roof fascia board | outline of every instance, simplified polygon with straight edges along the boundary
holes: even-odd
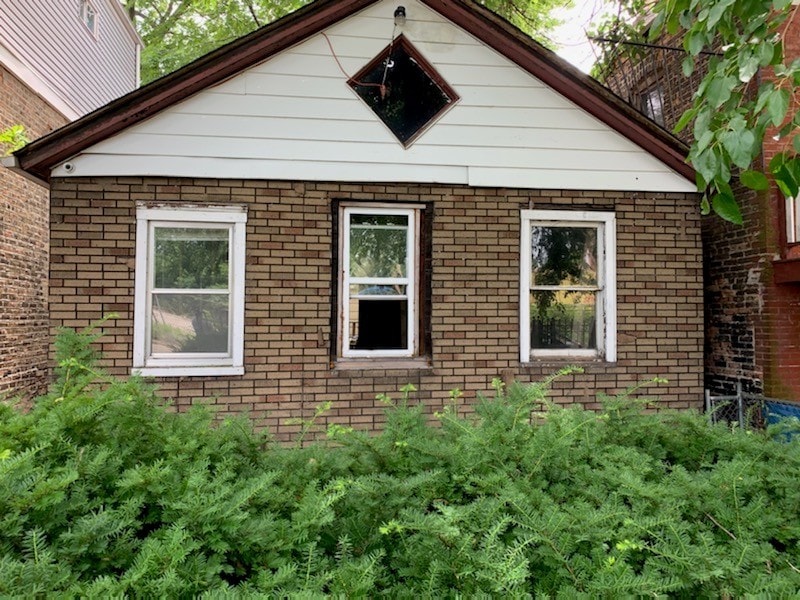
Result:
[[[374,0],[316,0],[295,12],[242,38],[218,49],[182,68],[120,98],[74,122],[28,145],[15,153],[22,169],[45,181],[49,180],[51,168],[60,162],[142,120],[202,90],[219,83],[378,1]]]
[[[600,84],[548,49],[541,47],[532,48],[533,41],[504,20],[473,0],[419,0],[510,60],[622,135],[660,159],[668,166],[690,181],[695,182],[695,171],[686,161],[686,147],[682,142],[646,119]]]

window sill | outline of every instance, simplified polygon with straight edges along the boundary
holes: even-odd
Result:
[[[786,259],[776,260],[772,263],[773,269],[773,279],[776,284],[800,283],[800,258],[790,258]]]
[[[597,368],[611,367],[615,366],[616,362],[607,361],[603,358],[594,357],[560,356],[542,356],[529,361],[520,363],[521,368],[534,368],[539,369],[543,368],[552,370],[556,370],[571,366],[590,368],[599,367]]]
[[[244,374],[244,366],[214,366],[192,367],[134,367],[131,373],[147,377],[204,377],[227,376],[235,376]]]
[[[338,371],[361,370],[421,370],[433,368],[429,357],[403,358],[396,358],[382,357],[380,358],[358,358],[354,359],[344,358],[337,359],[334,363],[333,370]]]

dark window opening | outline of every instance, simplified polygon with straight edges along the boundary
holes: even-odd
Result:
[[[458,100],[458,95],[402,35],[351,79],[348,83],[406,147],[436,118],[449,106]]]
[[[654,121],[663,127],[665,125],[664,112],[664,99],[662,87],[658,85],[652,87],[640,95],[640,111],[653,121]]]
[[[383,350],[402,349],[408,346],[407,318],[408,302],[404,300],[372,300],[358,299],[357,320],[351,322],[351,328],[356,328],[351,333],[351,348],[358,350]]]

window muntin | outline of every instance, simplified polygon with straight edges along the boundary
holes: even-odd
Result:
[[[522,214],[521,267],[521,362],[527,362],[536,357],[551,357],[602,358],[610,362],[616,360],[615,273],[614,247],[615,243],[615,222],[613,213],[534,210],[524,210]]]
[[[350,206],[341,208],[342,229],[340,252],[341,275],[339,312],[340,316],[339,355],[343,357],[412,357],[418,352],[419,218],[420,210],[411,208],[389,208]]]
[[[246,215],[242,209],[214,208],[181,209],[140,207],[137,213],[137,248],[136,303],[134,342],[134,369],[146,375],[237,374],[243,372],[242,348],[244,301],[244,230]]]

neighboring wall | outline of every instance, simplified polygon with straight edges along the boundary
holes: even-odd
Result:
[[[48,233],[48,194],[44,188],[0,166],[0,397],[9,393],[31,396],[43,391],[47,369],[48,328],[47,297]],[[24,123],[30,138],[39,137],[66,123],[67,119],[38,96],[0,64],[0,131],[15,124]]]
[[[52,188],[51,267],[51,312],[54,326],[83,327],[110,313],[116,313],[99,345],[111,374],[129,375],[132,363],[136,201],[229,203],[248,207],[244,377],[184,377],[158,380],[164,396],[172,398],[179,411],[203,401],[216,405],[222,415],[246,412],[283,439],[298,431],[286,419],[311,416],[321,401],[335,402],[327,420],[361,428],[381,426],[383,406],[374,398],[379,391],[395,395],[404,384],[413,383],[429,411],[438,410],[447,402],[450,389],[462,388],[467,402],[490,389],[492,377],[536,381],[565,365],[559,362],[519,364],[520,209],[559,208],[616,210],[618,227],[618,363],[588,362],[584,372],[556,381],[552,396],[560,403],[578,402],[597,407],[596,391],[615,393],[657,376],[668,378],[670,383],[645,389],[663,405],[681,408],[702,406],[703,305],[699,215],[696,195],[628,192],[567,192],[433,185],[145,178],[95,178],[55,178]],[[432,367],[424,369],[337,370],[331,365],[332,257],[332,201],[339,199],[433,203],[432,319]]]
[[[72,120],[134,89],[138,84],[138,47],[140,42],[117,0],[92,0],[91,4],[96,11],[97,34],[93,34],[80,17],[81,0],[14,0],[0,2],[0,62],[15,61],[13,68],[27,84],[45,97]],[[63,102],[67,107],[59,106],[51,95]]]
[[[14,125],[24,125],[28,139],[36,139],[135,88],[138,83],[138,38],[117,0],[92,0],[98,29],[95,37],[80,17],[81,0],[0,0],[0,131]],[[48,190],[0,166],[0,398],[10,395],[28,398],[42,392],[46,385],[49,326],[47,313],[48,215]]]

